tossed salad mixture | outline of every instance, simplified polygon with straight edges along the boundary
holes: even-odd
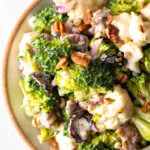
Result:
[[[21,74],[20,85],[24,94],[23,107],[27,116],[32,117],[32,123],[40,132],[38,138],[40,143],[47,142],[51,142],[51,150],[136,150],[141,149],[150,145],[150,0],[57,0],[53,0],[55,4],[50,5],[38,12],[30,21],[33,31],[25,34],[21,42],[19,56]]]

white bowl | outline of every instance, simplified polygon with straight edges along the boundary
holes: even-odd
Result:
[[[19,64],[17,58],[19,51],[19,44],[21,40],[24,33],[31,31],[31,28],[28,23],[30,17],[34,15],[40,10],[51,3],[52,3],[52,0],[34,0],[31,5],[27,8],[17,23],[11,35],[7,45],[3,62],[3,76],[2,74],[3,80],[2,78],[3,84],[3,91],[6,103],[9,113],[10,116],[14,125],[21,136],[31,149],[36,150],[46,150],[50,149],[50,145],[48,143],[40,144],[37,138],[38,134],[38,131],[32,126],[31,122],[31,118],[27,117],[24,112],[24,111],[21,107],[23,100],[23,95],[19,86],[19,77],[20,79]],[[147,150],[150,150],[150,147],[148,147]]]

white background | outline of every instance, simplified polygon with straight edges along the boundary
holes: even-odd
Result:
[[[33,0],[0,0],[0,150],[30,150],[21,138],[15,129],[8,115],[5,104],[4,99],[2,93],[1,82],[2,64],[3,56],[5,49],[6,44],[8,40],[10,34],[16,22],[23,12],[29,5]]]

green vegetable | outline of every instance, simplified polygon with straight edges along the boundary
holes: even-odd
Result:
[[[19,56],[18,59],[21,60],[21,58],[23,62],[24,60],[24,62],[27,66],[28,70],[31,72],[39,72],[40,70],[35,62],[34,62],[32,53],[28,50],[26,50],[25,49],[24,54],[23,56]]]
[[[113,90],[114,80],[114,74],[111,70],[111,69],[108,65],[100,64],[102,63],[98,60],[92,60],[88,68],[82,67],[74,64],[67,68],[57,71],[56,77],[56,81],[60,90],[59,94],[60,92],[62,95],[68,93],[73,92],[76,100],[78,99],[78,100],[80,99],[75,97],[79,97],[83,100],[84,98],[84,100],[88,97],[100,93],[105,93],[109,91],[109,90]]]
[[[32,116],[37,113],[41,111],[49,112],[52,109],[58,104],[60,100],[60,96],[58,94],[57,90],[55,89],[52,90],[52,94],[49,96],[39,85],[31,76],[28,76],[28,77],[20,79],[20,85],[24,94],[24,98],[23,107],[25,108],[27,115]]]
[[[39,141],[41,144],[56,136],[58,133],[59,132],[52,129],[42,128],[40,128],[40,135],[38,137]]]
[[[136,99],[135,103],[140,104],[142,105],[145,101],[146,102],[150,101],[150,82],[149,84],[150,77],[147,75],[143,73],[141,75],[134,77],[130,78],[127,82],[127,88]]]
[[[51,26],[55,21],[64,22],[68,19],[67,15],[63,15],[63,14],[56,13],[56,10],[55,5],[52,5],[43,9],[38,13],[37,13],[36,17],[34,21],[34,30],[38,32],[50,32],[51,28]]]
[[[146,141],[150,141],[150,110],[148,113],[144,113],[140,110],[142,109],[137,107],[136,106],[134,114],[132,118],[132,120],[135,125],[139,131],[141,135]]]
[[[140,66],[141,70],[145,71],[149,73],[150,73],[150,44],[149,44],[143,48],[144,56],[141,61]]]
[[[43,35],[39,38],[37,38],[31,43],[32,47],[37,49],[36,54],[35,52],[34,59],[35,61],[38,65],[43,71],[48,72],[53,75],[55,74],[56,70],[56,66],[59,61],[59,59],[63,57],[64,56],[70,57],[72,53],[72,48],[70,44],[67,39],[65,40],[60,40],[59,38],[55,37],[53,37],[53,39],[49,41],[45,39]]]
[[[108,54],[109,54],[113,55],[117,53],[118,51],[117,47],[113,44],[114,43],[109,40],[110,39],[103,38],[99,46],[98,52],[97,55],[98,57],[102,55],[103,53]],[[95,39],[94,38],[91,42],[90,46],[92,47],[94,43]]]
[[[120,141],[120,139],[116,134],[116,133],[111,131],[107,131],[98,135],[91,136],[91,137],[92,138],[87,141],[83,143],[78,144],[77,147],[78,145],[78,150],[115,150],[114,145],[116,142]]]
[[[121,12],[127,12],[129,13],[133,11],[134,12],[139,13],[141,8],[142,3],[143,4],[146,4],[150,2],[150,0],[108,0],[106,5],[107,7],[107,8],[111,9],[113,14],[115,15]]]

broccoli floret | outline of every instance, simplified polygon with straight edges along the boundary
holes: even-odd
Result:
[[[58,131],[51,129],[44,128],[40,128],[40,135],[38,137],[39,141],[41,144],[56,136],[58,133]]]
[[[133,11],[134,12],[139,13],[141,8],[142,3],[143,4],[146,4],[150,2],[149,0],[140,0],[142,1],[136,0],[108,0],[107,3],[107,8],[111,9],[113,14],[115,15],[121,12],[127,12],[129,13]]]
[[[101,42],[100,43],[99,48],[97,53],[97,57],[98,57],[105,53],[105,54],[109,54],[113,55],[117,54],[118,50],[117,47],[112,43],[114,42],[112,42],[108,39],[107,38],[103,38]],[[90,46],[92,47],[95,41],[95,40],[94,38],[91,42]]]
[[[59,61],[59,59],[65,56],[70,57],[72,53],[72,48],[68,40],[61,40],[57,37],[53,37],[53,39],[49,41],[42,35],[41,34],[40,38],[36,38],[32,43],[32,47],[37,49],[36,54],[35,52],[34,59],[35,61],[38,65],[44,72],[48,72],[53,75],[55,74],[56,70],[56,66]]]
[[[136,107],[134,111],[134,113],[132,119],[133,122],[139,131],[141,135],[146,141],[150,141],[150,112],[145,113],[143,112],[142,112],[141,108]]]
[[[87,141],[83,143],[78,144],[77,147],[78,145],[78,150],[115,150],[114,145],[116,142],[120,141],[120,139],[116,134],[116,133],[111,131],[107,131],[105,132],[100,134],[96,136],[94,134],[94,137],[91,136],[91,137],[92,138]]]
[[[20,85],[24,94],[24,98],[23,107],[24,107],[27,114],[27,115],[32,116],[40,111],[43,111],[48,112],[52,109],[57,106],[57,105],[60,101],[60,97],[57,91],[57,89],[53,89],[51,95],[48,95],[48,94],[45,90],[41,88],[39,84],[29,75],[29,76],[25,78],[21,78],[20,81]]]
[[[113,90],[114,80],[114,74],[109,66],[110,65],[103,64],[98,60],[92,60],[88,68],[82,67],[74,64],[67,68],[57,71],[56,77],[56,81],[60,90],[63,94],[67,94],[68,93],[73,92],[76,100],[79,100],[79,97],[81,98],[80,100],[84,100],[88,97],[93,95],[93,96],[99,93],[104,93],[110,90]]]
[[[63,14],[56,13],[56,10],[55,5],[52,5],[43,9],[38,13],[37,13],[36,17],[34,21],[34,30],[38,32],[50,32],[51,29],[51,25],[56,21],[65,22],[68,18],[66,14],[63,15]]]
[[[141,105],[145,102],[149,102],[150,100],[150,77],[147,75],[143,73],[141,75],[134,77],[130,78],[127,82],[127,88],[136,99],[135,103],[137,104],[141,104]]]
[[[149,73],[150,73],[150,44],[149,44],[143,48],[144,56],[141,61],[140,66],[141,70],[145,71]]]

